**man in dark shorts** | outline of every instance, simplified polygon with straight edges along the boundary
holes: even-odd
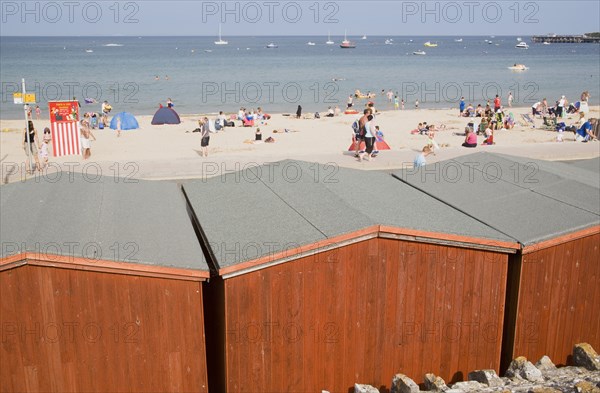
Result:
[[[368,116],[372,114],[372,108],[365,108],[363,116],[359,120],[359,126],[358,131],[355,135],[355,158],[359,157],[360,144],[364,141],[365,129],[365,125],[368,121]]]
[[[199,120],[199,124],[201,131],[201,153],[200,153],[202,157],[207,157],[208,155],[208,148],[210,139],[209,130],[209,121],[207,117],[203,117],[205,118],[203,120]]]

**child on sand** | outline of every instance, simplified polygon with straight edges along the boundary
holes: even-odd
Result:
[[[413,163],[414,164],[414,168],[417,168],[422,167],[426,165],[426,156],[428,156],[431,152],[431,148],[428,146],[424,146],[421,153],[416,157]]]

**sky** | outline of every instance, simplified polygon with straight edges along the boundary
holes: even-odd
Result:
[[[220,22],[224,36],[297,35],[343,35],[346,30],[349,36],[369,35],[386,36],[417,35],[421,36],[516,35],[575,34],[600,31],[600,0],[564,1],[466,1],[319,1],[315,0],[303,1],[189,1],[169,0],[117,1],[113,0],[79,1],[66,0],[48,1],[0,1],[0,36],[67,36],[71,35],[106,36],[217,36]]]

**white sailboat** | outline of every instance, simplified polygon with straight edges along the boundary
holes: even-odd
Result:
[[[328,45],[334,45],[335,43],[335,42],[331,40],[330,35],[330,31],[328,34],[328,39],[326,43]]]
[[[228,41],[223,40],[221,36],[221,24],[219,24],[219,40],[214,42],[216,46],[217,45],[228,45]]]

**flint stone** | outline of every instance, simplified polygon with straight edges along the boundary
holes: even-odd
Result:
[[[465,381],[463,382],[458,382],[453,385],[452,384],[452,389],[459,389],[463,391],[464,392],[479,392],[486,388],[487,386],[480,383],[476,381]]]
[[[419,386],[410,378],[403,374],[396,374],[392,380],[391,393],[419,393]]]
[[[498,376],[494,370],[477,370],[469,373],[468,376],[469,380],[479,382],[487,385],[491,387],[499,387],[504,385],[504,383]]]
[[[582,343],[575,345],[573,351],[573,362],[575,366],[583,367],[591,371],[600,371],[600,358],[592,346],[587,343]]]
[[[537,387],[530,390],[529,393],[561,393],[563,392],[559,390],[551,387]]]
[[[440,377],[430,373],[425,375],[424,381],[425,389],[428,391],[440,392],[444,392],[449,389],[444,380]]]
[[[535,366],[542,372],[556,370],[557,368],[548,356],[544,355],[536,364]]]
[[[354,392],[357,393],[379,393],[379,390],[372,386],[371,385],[359,384],[356,383],[355,385]]]
[[[600,393],[600,388],[597,387],[593,384],[587,381],[581,381],[575,385],[577,392],[582,393]]]
[[[538,369],[530,362],[524,357],[521,356],[513,360],[510,365],[505,375],[510,378],[517,378],[524,379],[531,382],[544,382],[543,376],[540,370]]]

